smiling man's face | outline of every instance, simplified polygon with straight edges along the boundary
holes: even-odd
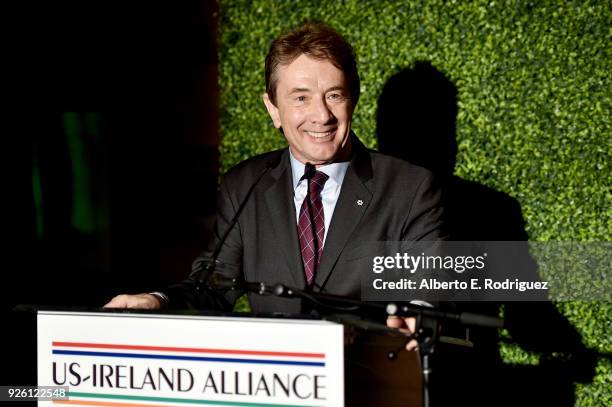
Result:
[[[276,127],[282,129],[294,157],[303,163],[309,162],[314,165],[320,165],[336,161],[348,160],[350,153],[350,130],[353,107],[347,82],[344,73],[327,60],[319,60],[302,54],[289,65],[279,66],[277,71],[276,104],[272,103],[267,93],[263,96],[266,107]]]

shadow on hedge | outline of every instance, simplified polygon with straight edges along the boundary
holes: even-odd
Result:
[[[523,349],[540,354],[540,363],[536,365],[509,365],[503,363],[499,350],[500,337],[496,330],[484,329],[472,329],[469,334],[475,348],[461,348],[440,344],[435,352],[436,361],[431,391],[433,406],[459,405],[530,406],[552,405],[573,407],[575,400],[573,383],[578,382],[587,383],[592,381],[595,372],[596,354],[585,348],[578,333],[550,302],[532,302],[486,303],[461,303],[462,310],[498,316],[502,309],[513,341]],[[519,203],[509,195],[480,184],[453,175],[458,150],[456,138],[457,90],[454,84],[428,62],[421,62],[394,75],[387,81],[379,98],[377,117],[377,134],[380,151],[428,168],[435,173],[443,186],[447,227],[452,240],[465,241],[524,241],[528,239]],[[532,273],[538,269],[534,262]]]

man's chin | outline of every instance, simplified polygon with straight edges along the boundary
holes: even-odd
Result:
[[[329,163],[346,161],[350,160],[350,147],[348,148],[345,146],[344,148],[332,149],[325,151],[320,150],[315,152],[313,150],[312,154],[309,154],[309,159],[307,161],[315,165],[320,165],[329,164]]]
[[[337,152],[325,152],[327,153],[310,154],[308,159],[306,160],[309,162],[315,165],[321,165],[328,164],[334,161],[337,155],[338,155]]]

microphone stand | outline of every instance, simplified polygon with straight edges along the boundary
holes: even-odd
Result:
[[[218,261],[218,257],[230,233],[233,229],[238,220],[255,188],[270,169],[274,168],[278,163],[280,159],[278,156],[276,159],[272,159],[267,162],[265,167],[251,186],[244,197],[224,233],[220,238],[212,254],[209,259],[203,262],[204,266],[197,269],[194,274],[195,289],[199,294],[203,287],[211,277],[215,271]]]
[[[421,359],[421,372],[423,380],[423,407],[430,407],[431,402],[429,388],[432,371],[430,357],[434,351],[435,344],[439,341],[461,346],[472,346],[471,342],[457,338],[439,336],[438,331],[440,321],[454,321],[466,326],[475,326],[495,328],[501,328],[505,325],[503,319],[489,316],[465,312],[447,312],[408,303],[371,303],[336,295],[316,293],[286,286],[282,284],[269,285],[263,282],[249,282],[239,278],[229,279],[219,275],[212,275],[207,282],[208,288],[215,290],[238,290],[256,293],[260,295],[272,295],[287,298],[298,298],[310,301],[313,305],[323,308],[346,312],[359,315],[363,311],[401,317],[416,317],[416,332],[408,336],[408,340],[415,339],[419,342],[419,352]],[[395,352],[389,352],[388,357],[392,360],[397,356]]]

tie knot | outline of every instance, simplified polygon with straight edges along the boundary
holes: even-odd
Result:
[[[324,173],[319,171],[315,171],[310,181],[309,192],[310,195],[319,195],[322,190],[326,181],[328,180],[329,176]]]

